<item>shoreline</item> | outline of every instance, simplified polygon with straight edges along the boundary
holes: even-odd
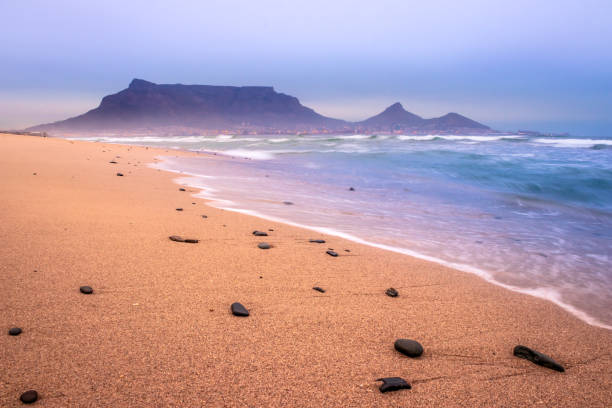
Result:
[[[433,256],[427,255],[411,249],[374,242],[355,235],[331,228],[314,226],[292,221],[288,219],[279,217],[266,215],[257,211],[246,208],[238,208],[222,205],[228,200],[208,194],[204,191],[209,187],[201,187],[189,183],[189,177],[205,177],[200,174],[191,173],[187,171],[174,170],[163,167],[163,160],[164,156],[160,156],[160,162],[152,164],[151,168],[173,173],[183,177],[172,180],[178,185],[183,185],[202,190],[193,196],[207,201],[210,207],[238,213],[288,225],[348,240],[353,242],[431,262],[459,271],[476,275],[487,282],[511,291],[531,296],[551,302],[577,318],[590,325],[612,331],[612,325],[607,324],[592,316],[588,313],[573,306],[563,301],[560,294],[556,289],[547,287],[525,288],[499,281],[489,272],[476,266],[446,260]],[[220,154],[219,160],[230,159],[234,157],[217,152],[215,153]],[[179,149],[170,149],[172,150],[198,154],[198,152]],[[208,152],[200,152],[204,155],[213,154]]]
[[[611,331],[586,324],[550,302],[503,289],[469,273],[323,234],[328,243],[319,247],[306,241],[319,236],[301,228],[205,206],[195,191],[180,192],[172,181],[177,175],[146,167],[166,149],[1,135],[2,172],[9,175],[2,193],[2,232],[11,238],[2,249],[0,317],[4,327],[20,323],[25,331],[15,338],[3,335],[1,351],[3,379],[0,395],[2,406],[18,406],[18,394],[33,387],[41,393],[40,406],[128,406],[132,405],[233,406],[393,406],[411,404],[422,406],[506,406],[511,405],[606,406],[612,397]],[[561,375],[512,356],[514,345],[523,344],[549,355],[567,368]],[[407,359],[393,350],[393,340],[402,337],[415,338],[426,347],[420,359]],[[407,379],[413,390],[379,394],[375,378],[398,375]],[[265,252],[257,248],[251,230],[274,229],[265,240],[275,247]],[[229,304],[241,300],[253,315],[243,320],[230,316]],[[197,245],[174,243],[167,238],[174,234],[201,239]],[[95,288],[94,296],[81,296],[77,287],[86,283]],[[400,290],[399,298],[387,298],[383,291],[391,286]],[[324,254],[329,245],[342,254],[336,259]],[[312,293],[315,285],[327,288],[326,294]],[[119,154],[118,165],[107,163]]]

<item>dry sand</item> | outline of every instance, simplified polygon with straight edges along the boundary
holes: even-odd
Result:
[[[197,191],[180,192],[173,175],[146,167],[158,154],[187,154],[143,148],[23,136],[0,135],[0,228],[2,239],[0,250],[0,407],[19,406],[19,394],[31,388],[40,393],[39,407],[157,407],[244,406],[327,407],[520,406],[587,407],[612,405],[612,332],[587,325],[550,302],[504,290],[470,274],[459,272],[436,264],[261,219],[211,208],[191,196]],[[519,343],[548,354],[567,368],[563,374],[512,356],[512,349]],[[393,350],[396,337],[420,340],[426,351],[420,359],[410,359]],[[414,389],[380,394],[375,378],[401,375]],[[252,312],[248,318],[232,317],[228,306],[238,300]],[[176,235],[201,239],[199,244],[172,243],[167,236]],[[400,296],[392,299],[383,293],[388,286],[398,288]],[[252,236],[251,231],[274,229],[266,239]],[[11,337],[6,331],[15,325],[24,328],[21,336]],[[81,284],[94,287],[94,295],[79,294]],[[275,247],[261,251],[256,244],[264,239]],[[328,246],[340,252],[336,259],[324,254]],[[310,238],[326,238],[327,245],[307,243]],[[326,288],[326,294],[312,290],[313,286]]]

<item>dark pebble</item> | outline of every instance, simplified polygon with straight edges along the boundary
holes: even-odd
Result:
[[[192,243],[194,244],[199,242],[199,240],[197,239],[185,239],[184,242],[187,243]]]
[[[355,191],[355,190],[352,186],[351,188],[350,186],[349,191]]]
[[[176,211],[183,211],[183,208],[176,208]]]
[[[317,243],[322,244],[326,242],[325,240],[319,239],[310,239],[309,242],[312,243]]]
[[[121,173],[116,173],[117,176],[125,176]]]
[[[346,252],[352,252],[348,249],[343,250]]]
[[[284,201],[283,203],[286,205],[292,205],[295,203],[288,201]]]
[[[249,311],[241,304],[237,302],[236,302],[231,305],[231,310],[232,314],[236,316],[245,317],[249,316]]]
[[[322,293],[323,293],[327,292],[323,289],[317,286],[313,287],[313,289]]]
[[[397,290],[393,288],[388,288],[385,292],[386,295],[392,297],[397,297],[399,294]]]
[[[17,327],[12,327],[14,328],[9,329],[8,334],[12,336],[17,336],[22,333],[22,329]]]
[[[379,388],[380,392],[383,393],[391,391],[395,391],[403,389],[411,389],[411,386],[403,379],[399,377],[389,377],[385,378],[380,378],[375,381],[382,381],[383,383]]]
[[[172,241],[179,242],[183,242],[185,241],[182,237],[178,236],[171,236],[168,238]]]
[[[93,293],[93,289],[89,286],[81,286],[80,288],[80,292],[84,294],[91,294]]]
[[[260,231],[256,230],[252,232],[253,235],[258,236],[267,236],[269,235],[265,232]]]
[[[518,357],[526,359],[537,365],[561,372],[565,371],[564,367],[559,364],[550,357],[544,354],[521,345],[517,345],[514,349],[513,354]]]
[[[113,160],[113,161],[108,162],[111,164],[117,164],[117,162]]]
[[[269,232],[273,232],[275,230],[273,229],[268,229]]]
[[[205,219],[208,218],[207,215],[202,215],[201,217]]]
[[[331,250],[326,251],[327,254],[333,257],[337,257],[338,255],[337,253]]]
[[[36,176],[37,174],[38,173],[34,173],[32,174]]]
[[[178,190],[183,192],[187,190],[184,188],[178,188],[180,189]]]
[[[420,357],[423,353],[424,349],[420,343],[414,340],[406,339],[399,339],[395,341],[394,346],[397,351],[409,357]]]
[[[38,395],[37,391],[33,390],[29,390],[20,395],[20,400],[25,404],[29,404],[33,403],[38,400]]]
[[[272,246],[270,244],[263,242],[258,244],[258,248],[263,249],[270,249]]]

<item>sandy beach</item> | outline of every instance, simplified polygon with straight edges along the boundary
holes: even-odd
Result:
[[[207,206],[190,187],[183,192],[172,180],[178,176],[147,167],[160,155],[193,154],[149,148],[0,134],[0,171],[3,176],[0,194],[0,227],[3,244],[0,248],[0,407],[22,406],[18,396],[30,388],[39,391],[37,406],[54,407],[370,407],[530,407],[603,407],[612,405],[612,332],[584,323],[552,303],[491,285],[478,277],[429,262],[297,228]],[[518,343],[546,353],[566,368],[563,374],[512,356],[512,350]],[[426,351],[415,360],[394,351],[393,342],[400,337],[418,340]],[[397,376],[407,379],[413,389],[381,394],[376,379]],[[229,313],[232,302],[241,302],[251,313],[244,319]],[[201,240],[196,244],[172,242],[171,234]],[[24,329],[20,336],[8,336],[11,326]],[[399,290],[399,298],[385,296],[388,287]],[[92,296],[78,291],[83,284],[94,288]],[[256,247],[263,240],[274,246],[267,251]],[[268,231],[269,237],[253,237],[253,230]],[[333,248],[340,256],[326,256],[326,249]],[[309,243],[314,238],[328,241],[324,244]],[[325,288],[325,294],[312,290],[313,286]]]

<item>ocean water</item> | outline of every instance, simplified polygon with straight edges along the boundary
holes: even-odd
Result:
[[[282,221],[446,264],[481,276],[485,279],[513,290],[549,299],[591,324],[612,329],[612,138],[503,136],[367,135],[330,136],[262,136],[220,135],[216,137],[193,136],[169,137],[97,138],[93,140],[213,152],[221,159],[167,157],[156,166],[179,173],[177,182],[204,189],[201,196],[213,200],[210,205]]]

